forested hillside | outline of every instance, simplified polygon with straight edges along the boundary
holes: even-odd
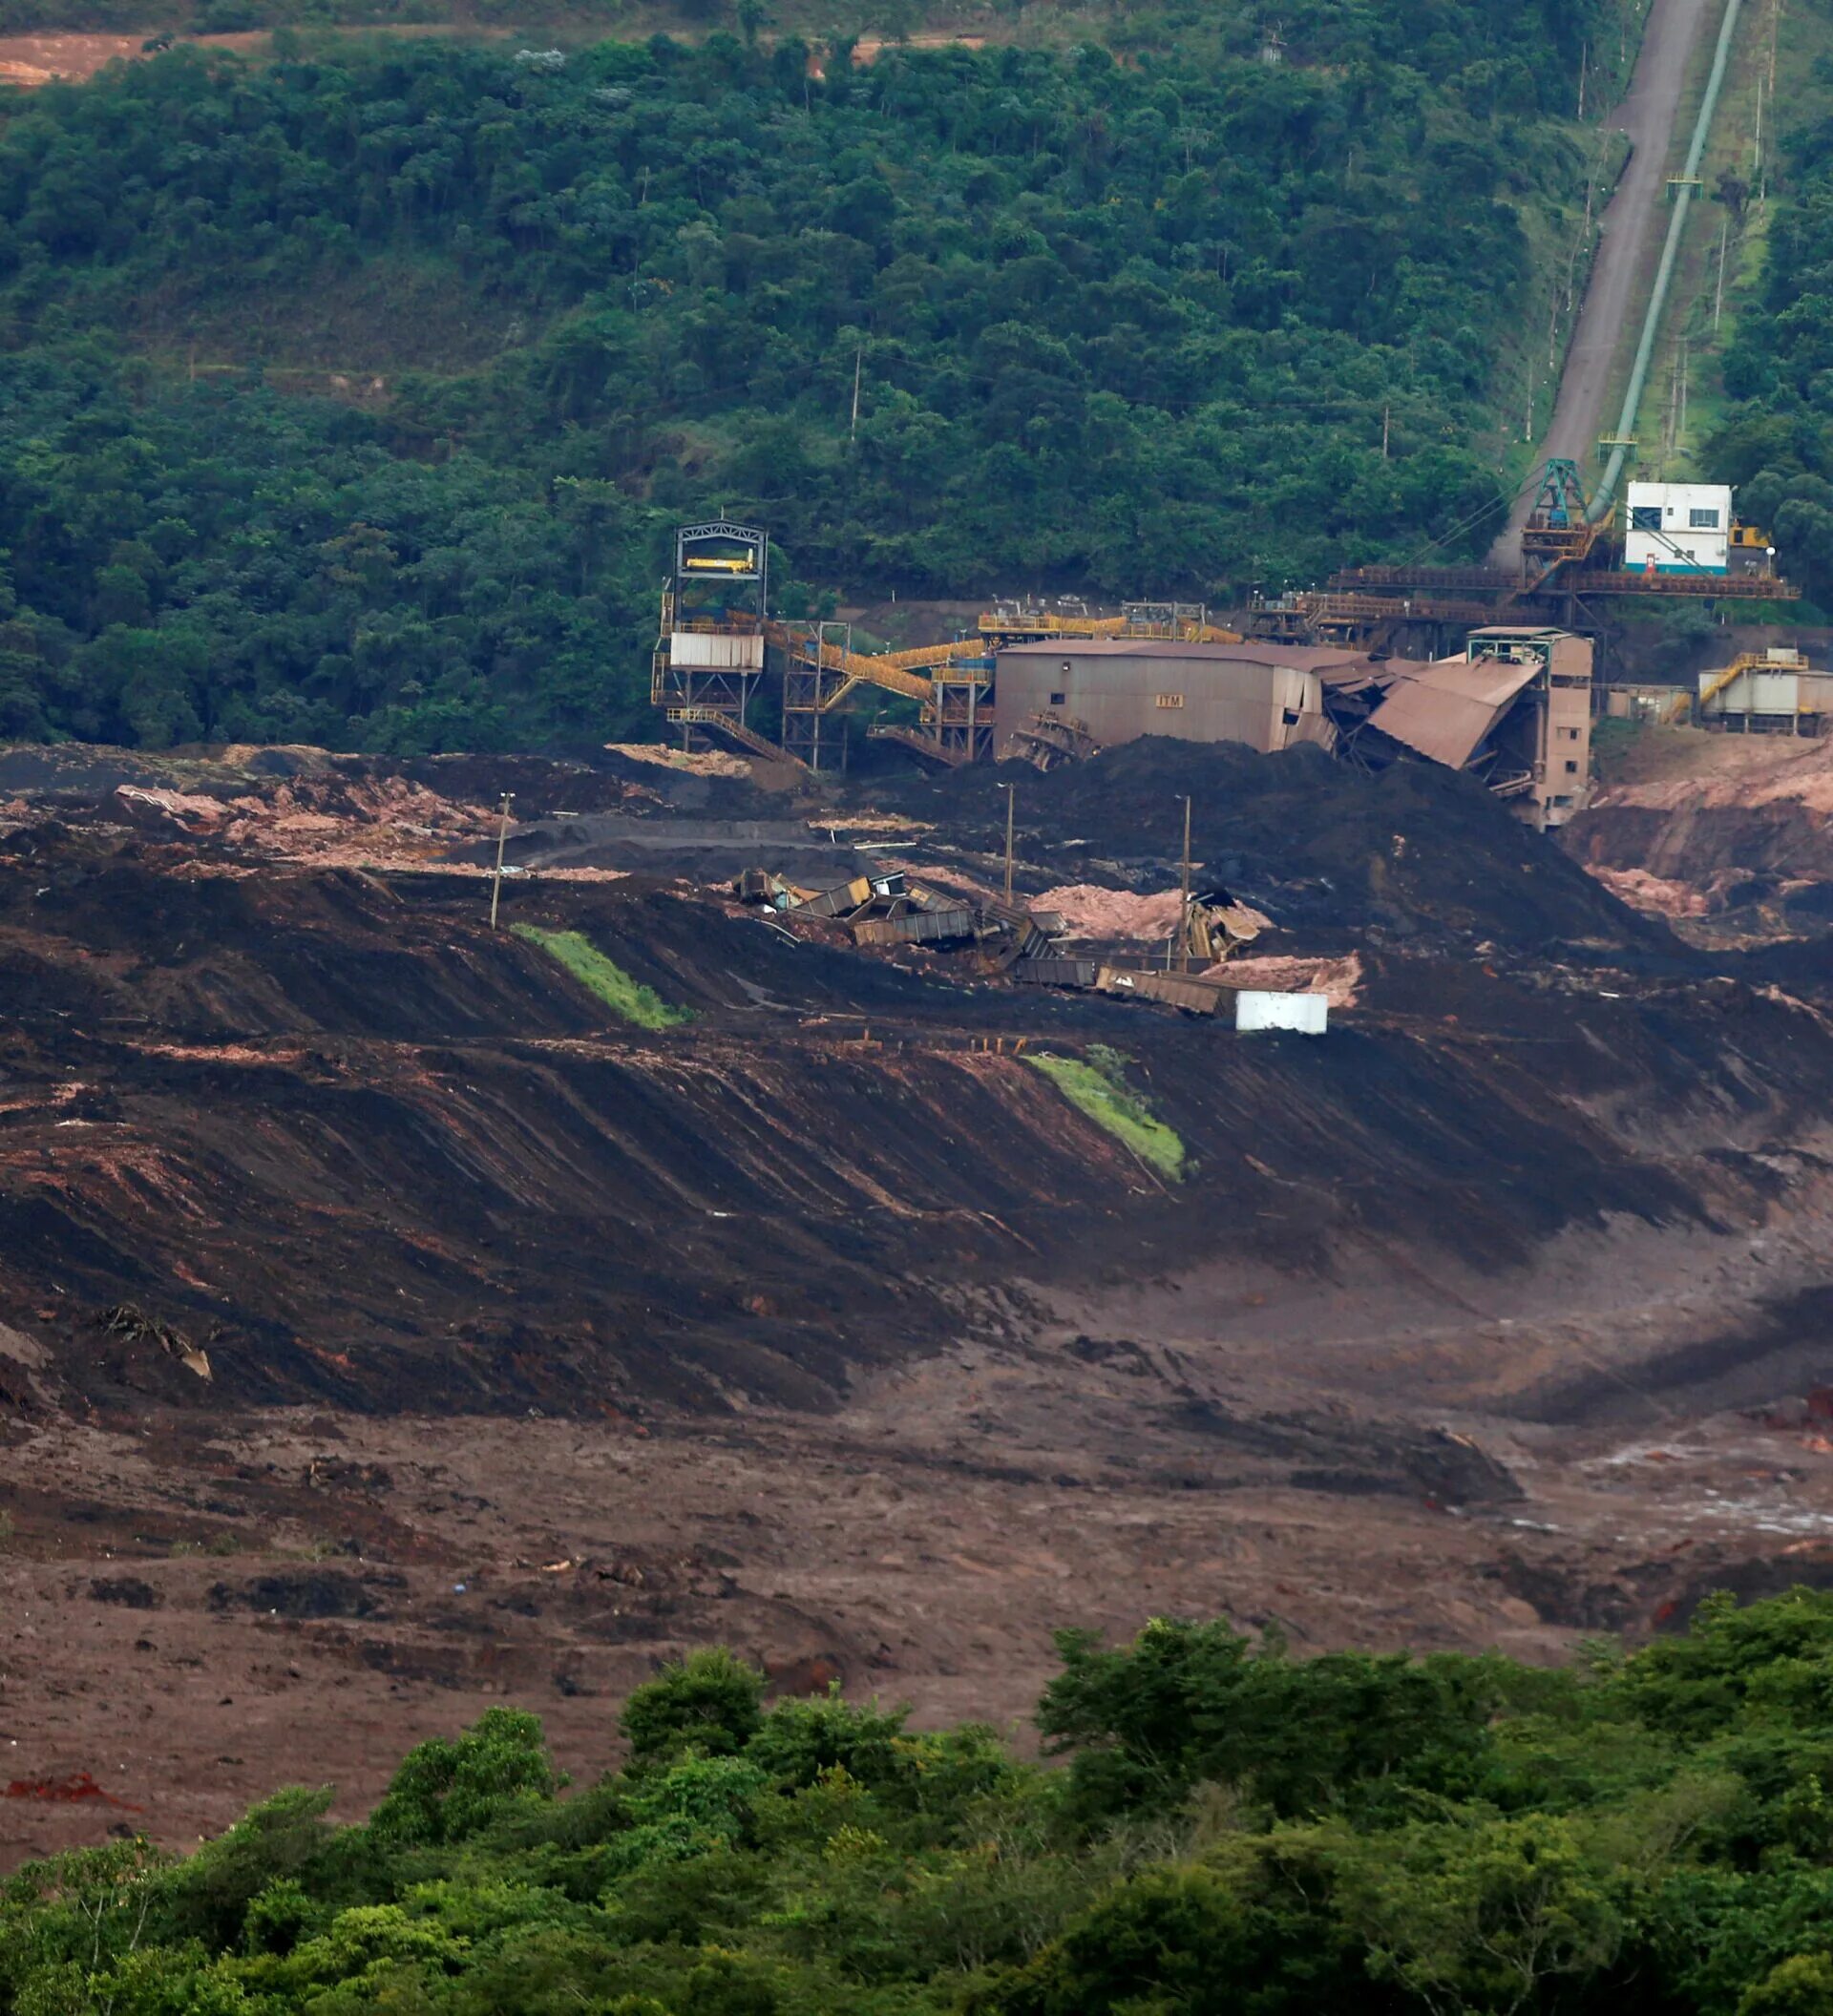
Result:
[[[1422,545],[1494,494],[1506,361],[1545,320],[1553,210],[1575,200],[1593,150],[1569,123],[1580,64],[1621,47],[1612,0],[1313,0],[1204,12],[1198,49],[889,52],[856,69],[849,48],[733,34],[566,52],[429,43],[282,51],[270,66],[190,49],[8,105],[0,136],[0,539],[11,564],[0,646],[0,733],[170,740],[281,737],[399,749],[596,737],[638,721],[665,525],[717,506],[767,521],[803,584],[967,594],[1046,583],[1227,596]]]
[[[1802,1590],[1743,1610],[1713,1598],[1687,1636],[1553,1672],[1461,1655],[1292,1659],[1219,1627],[1156,1623],[1117,1651],[1071,1632],[1038,1721],[1066,1769],[1022,1765],[985,1729],[912,1733],[900,1715],[827,1699],[762,1706],[761,1676],[726,1653],[703,1653],[636,1690],[622,1710],[625,1766],[559,1798],[535,1717],[495,1707],[470,1732],[414,1750],[367,1824],[327,1826],[328,1790],[284,1792],[183,1861],[128,1838],[29,1867],[0,1888],[0,2007],[36,2016],[272,2016],[389,2010],[411,2016],[1824,2016],[1833,2004],[1833,1600]]]
[[[1823,605],[1833,599],[1833,62],[1822,59],[1811,76],[1789,80],[1794,105],[1819,111],[1786,133],[1775,182],[1774,206],[1756,299],[1744,304],[1724,368],[1725,391],[1737,404],[1707,450],[1708,464],[1719,479],[1739,485],[1738,509],[1746,518],[1771,528],[1811,598]]]

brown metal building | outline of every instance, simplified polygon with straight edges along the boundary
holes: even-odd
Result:
[[[1324,678],[1365,667],[1369,662],[1352,651],[1247,641],[1232,644],[1126,639],[1064,640],[1013,645],[1000,652],[995,690],[996,749],[1003,750],[1010,736],[1041,713],[1079,720],[1104,747],[1150,734],[1202,742],[1239,742],[1267,754],[1304,741],[1331,746],[1336,733],[1322,706]]]

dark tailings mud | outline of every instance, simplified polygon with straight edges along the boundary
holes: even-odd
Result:
[[[618,1694],[682,1646],[721,1638],[768,1664],[780,1686],[882,1690],[933,1714],[1016,1714],[1036,1693],[1059,1626],[1127,1630],[1160,1609],[1279,1620],[1299,1644],[1506,1645],[1549,1655],[1579,1629],[1653,1629],[1721,1577],[1820,1576],[1833,1545],[1833,1440],[1822,1436],[1833,1052],[1822,976],[1776,979],[1680,942],[1460,779],[1143,743],[1075,770],[887,779],[869,793],[610,755],[588,764],[445,758],[404,766],[306,751],[0,753],[0,1744],[33,1783],[91,1772],[162,1838],[184,1841],[281,1780],[335,1771],[350,1812],[407,1744],[506,1696],[540,1709],[565,1757],[596,1758]],[[1273,920],[1255,955],[1358,962],[1359,981],[1325,1039],[1236,1037],[1231,1019],[1014,986],[975,951],[861,953],[837,925],[768,921],[729,900],[726,862],[841,878],[865,862],[997,885],[1005,780],[1019,782],[1020,888],[1170,889],[1187,792],[1203,867]],[[1029,1060],[1040,1051],[1095,1061],[1179,1135],[1186,1172],[1173,1183],[1072,1104]],[[677,1018],[638,1027],[511,925],[577,934]],[[17,1800],[0,1806],[7,1856],[105,1834],[113,1808]],[[498,933],[484,875],[502,791],[516,814]]]

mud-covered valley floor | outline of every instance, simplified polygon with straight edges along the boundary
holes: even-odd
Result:
[[[858,952],[836,926],[767,921],[729,899],[732,873],[761,864],[815,883],[898,861],[957,886],[998,886],[1001,778],[886,776],[837,789],[721,764],[332,760],[302,750],[154,760],[95,750],[0,755],[0,1861],[138,1828],[182,1846],[285,1780],[335,1781],[344,1814],[365,1810],[408,1745],[506,1698],[537,1710],[576,1774],[605,1765],[622,1695],[672,1651],[717,1639],[760,1659],[778,1684],[909,1699],[921,1718],[1022,1719],[1050,1670],[1053,1629],[1129,1631],[1159,1611],[1278,1622],[1295,1645],[1500,1646],[1549,1658],[1587,1634],[1659,1630],[1711,1589],[1833,1580],[1833,956],[1811,932],[1725,949],[1686,945],[1457,778],[1145,745],[1020,785],[1020,887],[1120,928],[1175,884],[1176,796],[1190,791],[1204,872],[1273,920],[1252,955],[1341,981],[1329,1036],[1239,1038],[1219,1018],[1014,985],[965,953]],[[503,921],[579,933],[691,1021],[647,1031],[620,1021],[537,943],[486,924],[492,806],[516,792]],[[1186,1180],[1168,1183],[1062,1098],[1029,1057],[1099,1046],[1186,1145]]]

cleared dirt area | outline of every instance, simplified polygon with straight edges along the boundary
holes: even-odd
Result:
[[[32,90],[55,81],[85,82],[115,61],[139,61],[156,52],[147,43],[170,38],[171,32],[151,27],[124,34],[48,30],[30,33],[0,36],[0,82]],[[500,28],[470,24],[391,24],[352,28],[346,32],[367,36],[498,38],[510,32]],[[185,46],[231,51],[253,56],[265,56],[272,45],[270,30],[187,33],[178,38]]]
[[[998,882],[1005,780],[988,771],[824,786],[608,752],[587,765],[460,757],[397,765],[293,748],[158,759],[81,748],[0,750],[0,1853],[9,1860],[132,1827],[182,1845],[286,1779],[335,1780],[343,1813],[362,1811],[408,1744],[507,1698],[539,1710],[570,1769],[600,1768],[622,1694],[671,1652],[719,1639],[764,1662],[780,1685],[909,1698],[922,1718],[1023,1715],[1069,1624],[1126,1633],[1160,1610],[1280,1621],[1297,1645],[1484,1646],[1550,1657],[1585,1632],[1657,1630],[1719,1583],[1753,1589],[1833,1576],[1832,998],[1808,944],[1702,952],[1636,913],[1464,779],[1416,769],[1367,778],[1321,759],[1144,743],[1020,785],[1019,889],[1076,893],[1090,931],[1163,907],[1188,789],[1205,874],[1265,915],[1260,972],[1331,976],[1331,1034],[1240,1039],[1223,1019],[1013,984],[976,952],[856,951],[837,925],[760,918],[727,892],[738,867],[789,867],[815,885],[895,860],[970,888]],[[633,1028],[532,941],[486,925],[491,804],[516,793],[504,921],[576,932],[691,1022]],[[1036,1050],[1106,1057],[1185,1144],[1187,1180],[1168,1184],[1030,1067]]]
[[[160,52],[149,43],[173,44],[172,31],[150,27],[124,33],[49,30],[25,34],[0,35],[0,83],[32,90],[54,82],[85,82],[115,61],[139,61]],[[456,19],[448,22],[355,24],[342,30],[313,23],[307,31],[315,42],[339,33],[359,37],[503,39],[515,32],[492,23]],[[919,32],[894,46],[876,37],[862,37],[853,44],[853,60],[857,67],[871,64],[889,46],[932,49],[947,47],[984,48],[990,37],[985,33]],[[273,36],[270,29],[185,34],[175,38],[185,46],[224,50],[263,58],[271,52]],[[653,31],[697,40],[706,30],[660,14],[649,29],[630,20],[618,23],[622,36],[634,40]],[[602,36],[603,22],[566,19],[558,26],[563,40],[570,43]],[[527,39],[538,44],[557,31],[551,27],[528,32]]]
[[[1569,848],[1624,898],[1650,913],[1666,915],[1696,944],[1734,946],[1801,938],[1818,939],[1833,919],[1833,742],[1771,735],[1730,734],[1698,728],[1646,726],[1612,762],[1610,783],[1565,832]]]

